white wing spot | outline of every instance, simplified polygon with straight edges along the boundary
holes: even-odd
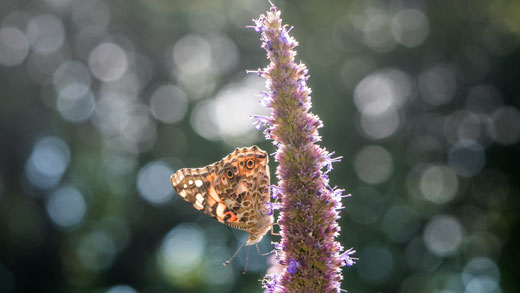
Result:
[[[223,218],[224,216],[224,212],[226,208],[226,206],[224,204],[220,203],[219,204],[217,207],[217,211],[216,209],[217,215],[218,218]]]
[[[204,198],[199,192],[198,194],[197,192],[196,197],[197,202],[203,203],[204,202]]]
[[[187,188],[188,187],[187,184],[184,184],[184,188]]]
[[[201,180],[199,179],[198,178],[195,182],[195,184],[197,187],[201,187],[203,184]]]
[[[192,182],[194,181],[190,180],[188,181],[189,185],[192,185],[194,183]]]
[[[185,190],[182,190],[182,192],[181,190],[179,194],[184,198],[186,197],[186,193]]]

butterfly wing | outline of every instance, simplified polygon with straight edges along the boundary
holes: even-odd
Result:
[[[216,189],[221,195],[222,200],[227,207],[236,215],[240,223],[245,223],[249,226],[257,220],[257,213],[258,209],[265,210],[265,204],[269,199],[269,178],[268,159],[267,154],[254,145],[254,147],[238,149],[233,153],[219,162],[219,172],[214,184]]]
[[[249,148],[237,149],[220,161],[202,168],[187,168],[177,171],[171,178],[172,185],[179,195],[196,209],[217,220],[234,228],[248,231],[250,235],[248,244],[255,239],[259,241],[266,231],[266,227],[270,227],[273,220],[272,216],[266,215],[265,203],[269,201],[269,174],[267,153],[254,146]]]
[[[215,170],[215,163],[202,168],[185,168],[179,170],[171,176],[171,181],[172,185],[178,194],[186,201],[192,205],[196,209],[201,211],[212,218],[217,218],[216,210],[221,202],[220,195],[216,193],[210,181],[213,176],[214,178]]]

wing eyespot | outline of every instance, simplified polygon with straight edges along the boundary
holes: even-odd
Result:
[[[229,168],[226,172],[226,176],[228,179],[232,179],[234,175],[233,171],[230,169]]]
[[[255,164],[254,160],[250,159],[248,161],[247,159],[246,166],[249,170],[250,169],[254,168]]]

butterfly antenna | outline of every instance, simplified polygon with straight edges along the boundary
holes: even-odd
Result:
[[[241,273],[244,275],[246,275],[247,271],[248,262],[249,256],[250,247],[248,245],[247,250],[245,264],[244,271]]]
[[[223,263],[223,266],[227,266],[236,256],[240,251],[242,249],[246,242],[244,242],[232,256],[227,260]]]

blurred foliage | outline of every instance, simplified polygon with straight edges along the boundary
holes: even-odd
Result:
[[[262,79],[244,72],[267,65],[257,34],[244,27],[269,7],[267,1],[244,0],[212,1],[130,0],[1,0],[0,13],[0,292],[260,292],[259,283],[270,261],[251,250],[247,276],[240,275],[246,258],[244,250],[228,268],[221,265],[247,237],[204,216],[179,199],[169,184],[169,175],[179,168],[204,166],[221,158],[236,147],[256,144],[272,153],[273,149],[250,124],[249,115],[262,113],[257,94],[265,88]],[[309,66],[315,113],[324,121],[323,144],[345,158],[331,174],[331,182],[352,193],[342,214],[340,242],[346,247],[356,247],[360,260],[356,266],[345,269],[343,288],[351,292],[518,292],[517,248],[520,117],[519,107],[520,3],[514,0],[474,1],[277,1],[285,22],[294,26],[292,32],[300,43],[299,58]],[[261,250],[268,251],[277,237],[271,236],[261,242]]]

